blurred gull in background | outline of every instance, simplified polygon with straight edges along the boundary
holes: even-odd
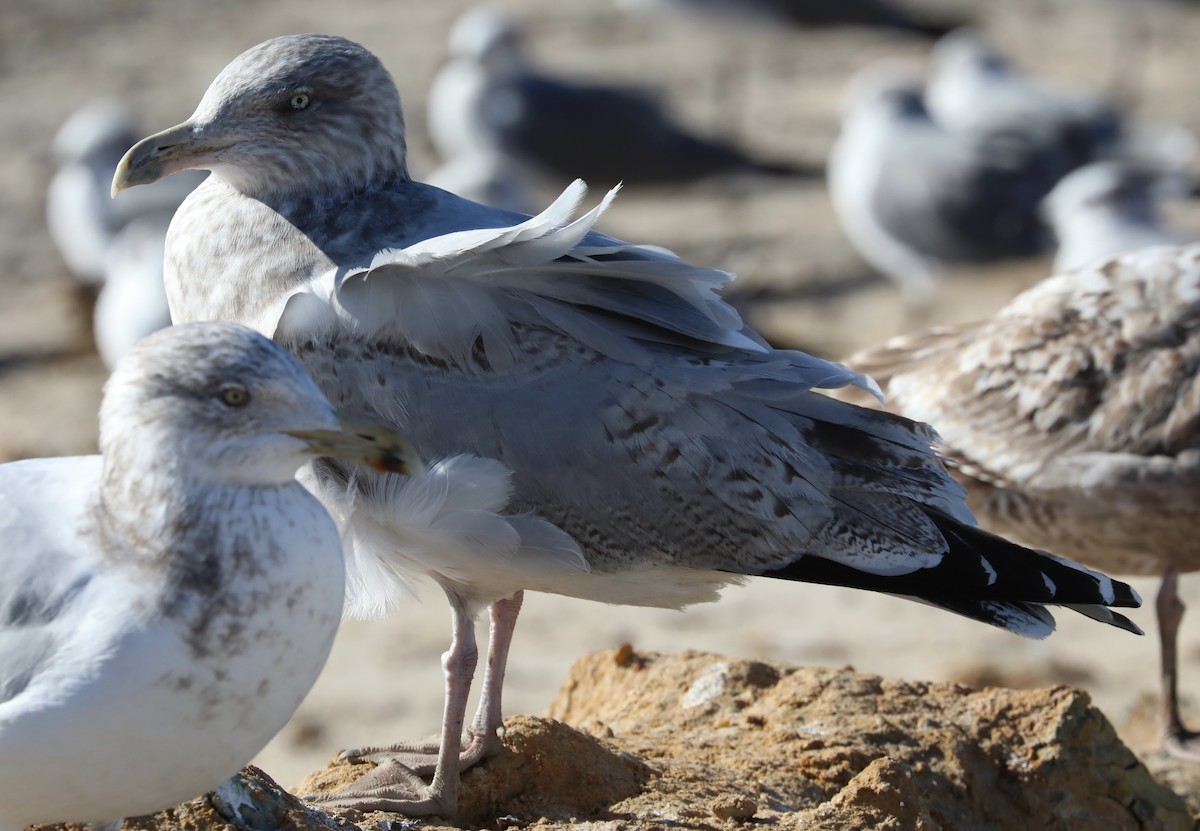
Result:
[[[868,67],[854,78],[848,90],[841,131],[831,152],[827,173],[831,198],[842,228],[863,259],[897,283],[910,310],[925,307],[931,301],[938,277],[947,263],[977,263],[1035,255],[1047,249],[1051,240],[1037,213],[1037,206],[1056,180],[1045,168],[1039,149],[1020,137],[959,135],[942,128],[926,108],[920,83],[907,66],[889,62]]]
[[[1049,173],[1058,178],[1087,163],[1106,158],[1122,158],[1161,170],[1187,170],[1195,158],[1195,139],[1188,130],[1137,124],[1126,118],[1115,103],[1098,93],[1055,86],[1023,73],[974,29],[961,29],[942,38],[933,49],[926,99],[933,117],[949,131],[969,135],[1019,137],[1042,150]]]
[[[426,183],[479,203],[493,207],[525,214],[535,212],[534,183],[536,177],[519,161],[494,148],[481,146],[468,148],[437,168],[425,178]]]
[[[151,332],[171,324],[162,282],[162,239],[154,240],[154,234],[164,233],[173,214],[186,196],[206,177],[204,172],[190,171],[176,183],[169,180],[154,185],[143,194],[133,191],[112,197],[110,190],[112,175],[124,151],[141,133],[129,109],[114,101],[99,101],[77,110],[60,128],[52,145],[59,166],[49,186],[46,209],[48,226],[56,247],[74,277],[87,288],[99,291],[94,329],[98,351],[110,370],[124,350]]]
[[[470,10],[457,21],[450,33],[451,58],[436,76],[429,95],[428,126],[435,149],[445,163],[480,149],[510,157],[518,169],[527,168],[559,182],[583,177],[593,183],[616,184],[685,182],[721,174],[758,173],[794,176],[813,174],[798,165],[758,161],[732,146],[695,135],[673,119],[646,89],[571,82],[541,73],[529,65],[518,24],[499,11],[481,7]]]
[[[1197,235],[1187,235],[1164,226],[1161,215],[1161,203],[1171,196],[1180,197],[1186,194],[1186,182],[1176,177],[1165,177],[1118,160],[1111,160],[1091,164],[1078,169],[1062,179],[1046,199],[1042,210],[1059,243],[1054,262],[1054,273],[1062,273],[1115,255],[1156,245],[1178,244],[1195,240]]]
[[[936,17],[916,8],[906,9],[903,4],[884,0],[616,0],[616,5],[623,10],[634,13],[677,14],[710,19],[721,25],[730,22],[768,27],[787,26],[805,28],[840,26],[866,27],[936,38],[961,25],[963,21],[945,17]]]

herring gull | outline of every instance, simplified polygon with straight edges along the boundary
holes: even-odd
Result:
[[[799,352],[770,349],[717,294],[731,275],[685,263],[660,247],[631,245],[592,229],[614,193],[579,219],[571,219],[585,189],[579,181],[533,219],[482,206],[410,179],[406,166],[404,124],[396,85],[377,57],[359,45],[329,34],[274,38],[243,53],[219,74],[188,121],[143,140],[128,151],[113,180],[116,191],[198,166],[214,172],[179,211],[168,235],[167,288],[176,320],[229,319],[247,322],[294,351],[337,405],[403,429],[428,459],[470,452],[512,469],[512,509],[544,524],[519,533],[533,542],[521,556],[495,551],[467,526],[446,525],[446,560],[405,554],[386,491],[364,491],[352,466],[323,466],[317,488],[361,545],[388,565],[359,587],[366,595],[384,593],[388,579],[427,574],[450,598],[455,639],[446,657],[446,712],[432,786],[419,785],[400,762],[386,761],[331,804],[426,814],[455,812],[460,769],[496,749],[504,665],[524,588],[615,603],[676,608],[717,598],[720,589],[754,575],[852,586],[904,595],[1026,635],[1044,637],[1055,625],[1044,604],[1061,604],[1106,623],[1136,631],[1127,619],[1106,607],[1139,604],[1131,588],[1064,560],[1025,550],[977,529],[957,487],[933,452],[927,426],[833,401],[813,389],[873,383],[844,367]],[[490,603],[492,622],[479,712],[460,755],[466,696],[477,657],[470,620]],[[461,553],[450,551],[460,528]]]
[[[100,417],[100,456],[28,460],[0,465],[0,653],[0,831],[20,831],[30,824],[106,822],[165,809],[217,786],[247,763],[289,719],[324,665],[342,614],[344,566],[337,529],[320,502],[292,478],[308,459],[328,454],[398,470],[416,457],[388,432],[357,424],[348,432],[302,367],[288,352],[246,328],[229,322],[169,327],[130,350],[107,382]]]
[[[1049,247],[1050,237],[1036,210],[1057,179],[1044,166],[1039,149],[1018,138],[961,135],[948,131],[932,117],[925,104],[920,84],[904,67],[889,62],[865,67],[848,87],[841,131],[832,149],[827,170],[831,198],[843,230],[862,258],[898,284],[909,307],[927,306],[946,264],[987,262],[1035,255]]]
[[[433,145],[445,163],[479,148],[506,155],[513,165],[567,182],[577,177],[613,184],[623,181],[627,184],[685,182],[716,175],[746,173],[810,175],[795,165],[755,160],[729,144],[699,136],[680,125],[646,89],[574,82],[551,76],[530,66],[519,27],[510,17],[490,8],[480,7],[469,10],[456,22],[450,33],[451,57],[437,75],[430,90],[427,121]]]
[[[1166,747],[1174,753],[1200,759],[1200,740],[1182,725],[1177,701],[1177,631],[1184,610],[1175,590],[1179,573],[1200,569],[1200,518],[1195,507],[1200,467],[1200,246],[1147,248],[1050,278],[1022,294],[992,319],[900,337],[851,357],[849,364],[878,378],[888,391],[888,409],[934,425],[942,439],[941,450],[968,491],[968,502],[986,528],[1017,540],[1119,573],[1163,577],[1157,603],[1163,676],[1162,727]]]
[[[1184,191],[1186,183],[1176,178],[1150,171],[1120,160],[1108,160],[1085,165],[1063,178],[1045,199],[1042,210],[1059,243],[1053,266],[1054,273],[1061,273],[1124,253],[1158,245],[1181,244],[1195,240],[1196,234],[1189,237],[1166,226],[1161,215],[1161,203],[1170,195]]]

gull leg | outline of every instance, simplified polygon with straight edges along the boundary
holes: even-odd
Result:
[[[388,811],[413,816],[438,815],[452,817],[456,811],[460,784],[459,755],[471,682],[477,665],[478,652],[474,634],[474,618],[451,596],[453,635],[450,648],[442,657],[445,680],[445,702],[440,745],[432,783],[426,787],[412,770],[396,759],[387,759],[344,790],[316,797],[313,801],[336,808],[353,808],[365,811]]]
[[[519,591],[511,597],[494,602],[489,609],[489,635],[487,660],[477,711],[467,732],[468,741],[461,746],[458,763],[460,772],[499,752],[501,743],[497,732],[502,722],[502,690],[507,660],[516,623],[523,601],[523,592]],[[434,773],[440,747],[438,743],[407,742],[390,745],[348,749],[339,756],[340,760],[352,762],[370,761],[379,764],[397,762],[414,773],[426,775]]]
[[[1179,574],[1178,569],[1171,569],[1165,574],[1157,596],[1156,605],[1159,627],[1162,691],[1160,719],[1164,750],[1172,756],[1191,760],[1200,761],[1200,735],[1184,727],[1179,711],[1178,692],[1178,661],[1177,632],[1186,607],[1178,597],[1177,586]]]
[[[513,634],[523,601],[523,591],[519,591],[511,597],[497,601],[489,608],[489,639],[488,652],[480,698],[474,720],[468,731],[469,740],[459,758],[460,770],[464,770],[483,759],[497,754],[502,747],[498,732],[502,722],[502,709],[501,700],[506,666]]]

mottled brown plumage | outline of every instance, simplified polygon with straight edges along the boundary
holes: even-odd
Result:
[[[1119,573],[1165,576],[1159,603],[1167,692],[1168,746],[1190,740],[1174,709],[1174,631],[1181,609],[1173,591],[1177,573],[1200,569],[1200,512],[1196,512],[1200,462],[1200,246],[1149,248],[1050,279],[1021,295],[992,319],[900,337],[850,357],[849,364],[875,377],[888,394],[888,409],[932,424],[942,437],[941,449],[969,493],[969,504],[986,528],[1019,541]]]

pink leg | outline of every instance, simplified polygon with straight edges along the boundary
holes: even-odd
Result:
[[[517,620],[523,601],[523,592],[519,591],[511,597],[497,601],[490,606],[488,654],[480,697],[475,717],[469,731],[470,741],[459,758],[463,769],[499,752],[501,745],[498,732],[502,722],[502,692],[508,655]]]
[[[1185,608],[1177,593],[1179,571],[1173,568],[1164,576],[1156,601],[1159,628],[1162,687],[1162,702],[1160,718],[1164,749],[1173,756],[1193,760],[1200,760],[1200,736],[1183,725],[1179,710],[1178,692],[1178,660],[1177,633]]]
[[[459,755],[470,687],[478,661],[478,653],[474,633],[474,618],[452,595],[451,600],[453,634],[450,649],[441,657],[445,679],[445,702],[440,744],[432,783],[426,787],[411,769],[396,759],[387,759],[343,791],[314,798],[318,802],[341,808],[388,811],[414,816],[440,815],[452,818],[456,812],[460,781]]]
[[[490,607],[488,652],[480,699],[475,716],[468,730],[468,741],[462,745],[459,757],[459,771],[466,770],[483,759],[496,754],[501,746],[497,732],[502,722],[502,690],[507,660],[516,623],[523,601],[523,592],[518,592],[511,597],[495,602]],[[390,745],[348,749],[341,754],[341,760],[357,763],[367,761],[379,764],[398,762],[417,774],[426,775],[434,772],[441,744],[407,742]]]

